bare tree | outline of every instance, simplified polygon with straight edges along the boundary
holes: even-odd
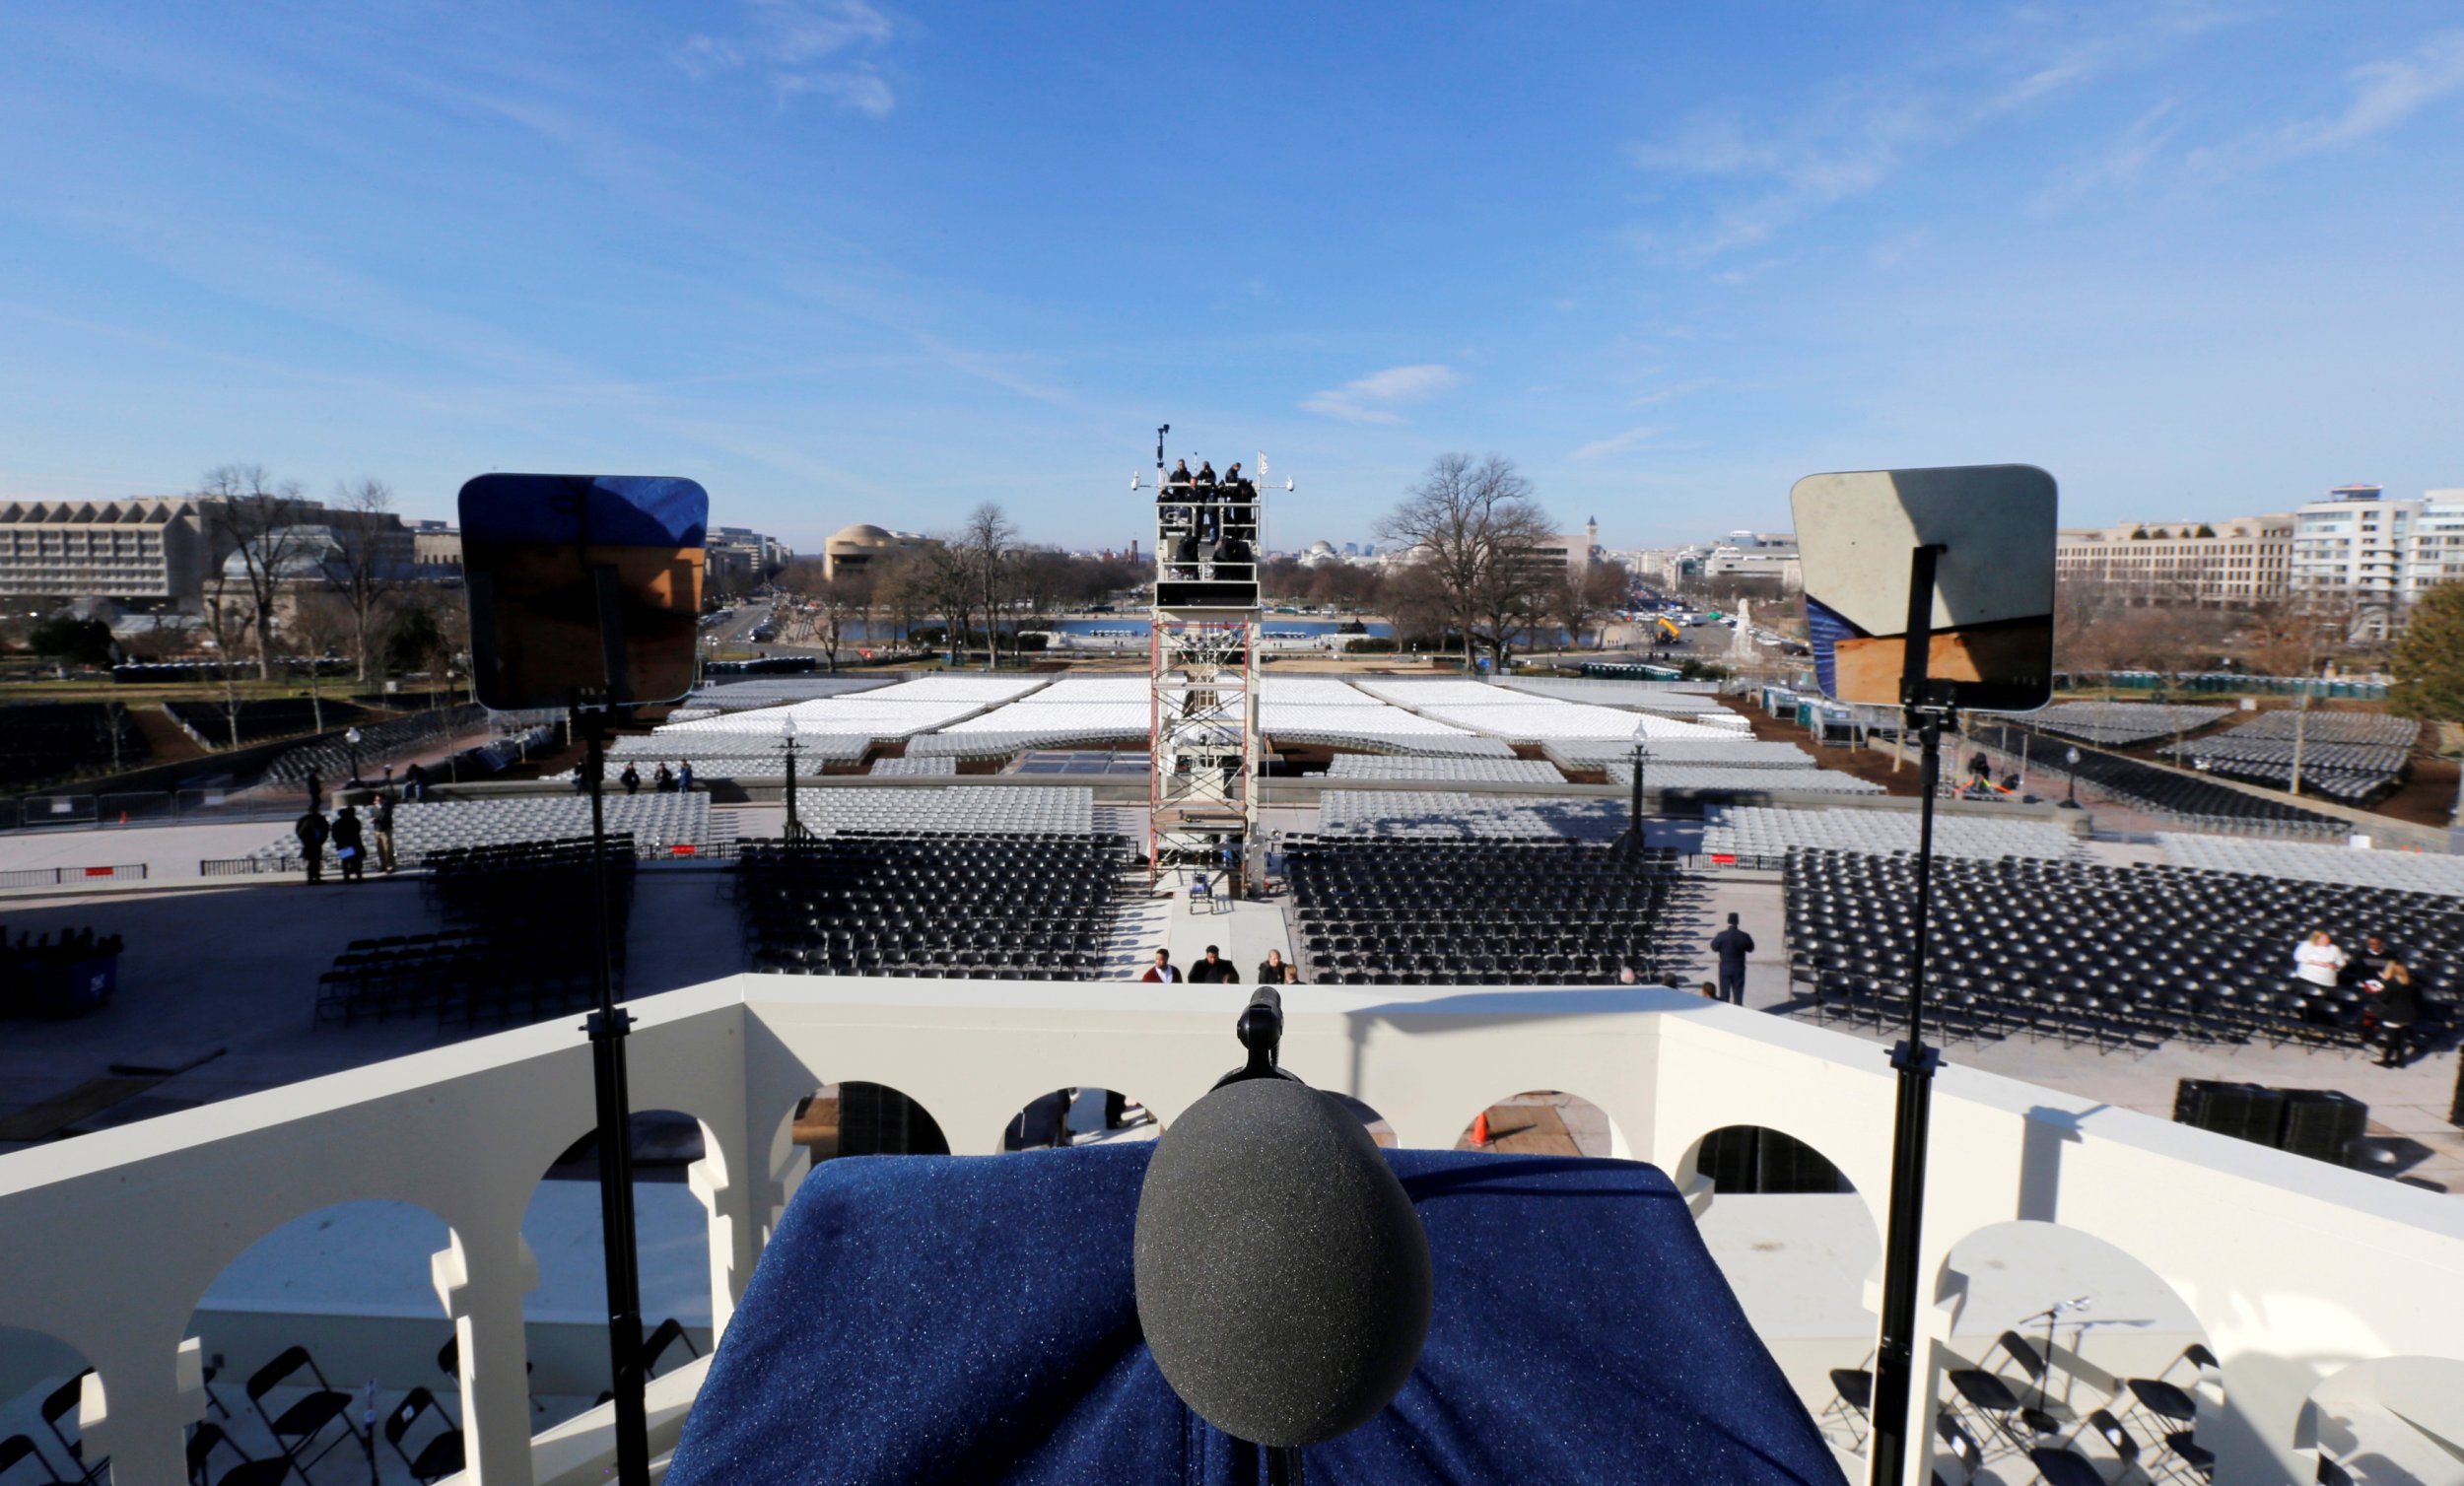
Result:
[[[957,542],[936,542],[916,551],[912,579],[923,606],[945,617],[951,667],[962,666],[975,603],[983,592],[973,564]]]
[[[1581,648],[1585,631],[1625,602],[1630,580],[1625,566],[1610,559],[1591,562],[1578,573],[1570,570],[1558,579],[1551,596],[1552,616],[1565,628],[1573,648]]]
[[[298,482],[274,482],[261,464],[228,464],[208,472],[198,492],[200,519],[207,536],[209,570],[237,562],[240,588],[251,607],[248,623],[254,637],[260,680],[274,680],[274,600],[302,539],[296,523],[304,508]]]
[[[321,662],[338,652],[342,642],[357,634],[357,619],[346,596],[340,594],[312,590],[296,593],[285,631],[295,654],[305,663],[316,731],[322,732]]]
[[[384,554],[381,536],[393,526],[392,494],[385,482],[366,476],[356,483],[337,486],[335,507],[346,515],[340,570],[333,576],[348,606],[361,685],[372,686],[379,649],[377,636],[387,598],[407,576]]]
[[[894,631],[899,647],[911,648],[916,625],[930,606],[923,564],[911,555],[902,553],[878,559],[867,575],[872,582],[874,610],[885,616]]]
[[[997,626],[1004,599],[1011,587],[1018,530],[997,503],[988,502],[979,505],[970,514],[957,547],[978,587],[986,618],[988,646],[987,671],[994,669],[997,663]]]
[[[1530,485],[1510,460],[1494,454],[1475,460],[1466,453],[1440,454],[1400,506],[1377,524],[1381,537],[1405,545],[1449,599],[1453,617],[1465,635],[1465,662],[1471,663],[1475,641],[1487,646],[1502,674],[1517,637],[1544,606],[1550,574],[1543,553],[1552,534]]]
[[[212,644],[226,699],[226,716],[232,748],[240,747],[239,704],[235,669],[239,652],[250,633],[254,610],[242,585],[230,576],[224,564],[210,563],[205,570],[201,590],[200,622]]]

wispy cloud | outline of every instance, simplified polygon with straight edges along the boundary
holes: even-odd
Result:
[[[2066,209],[2107,188],[2126,186],[2137,181],[2175,134],[2175,125],[2168,121],[2175,110],[2175,101],[2167,99],[2136,119],[2127,130],[2095,156],[2064,171],[2036,197],[2032,207],[2040,213]]]
[[[1667,426],[1639,426],[1609,437],[1581,445],[1571,452],[1570,459],[1580,462],[1590,462],[1626,452],[1646,443],[1671,431]]]
[[[1405,421],[1392,406],[1421,400],[1458,385],[1462,378],[1449,367],[1438,363],[1386,369],[1331,389],[1317,392],[1299,403],[1303,410],[1358,424],[1399,425]]]
[[[874,62],[859,53],[877,50],[894,38],[896,29],[889,17],[863,0],[745,0],[745,29],[730,34],[696,34],[677,50],[676,62],[697,81],[743,69],[766,75],[779,103],[804,93],[830,99],[840,106],[879,119],[895,108],[895,92]]]
[[[2434,35],[2408,55],[2365,63],[2347,72],[2351,95],[2342,110],[2329,116],[2307,119],[2224,145],[2194,152],[2188,162],[2194,169],[2222,172],[2258,169],[2288,160],[2351,146],[2403,123],[2424,108],[2464,88],[2464,29]]]

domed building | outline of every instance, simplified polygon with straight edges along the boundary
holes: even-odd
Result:
[[[870,523],[856,523],[843,528],[828,539],[823,550],[825,578],[835,579],[843,574],[857,574],[896,554],[937,544],[935,539],[918,534],[892,531]]]

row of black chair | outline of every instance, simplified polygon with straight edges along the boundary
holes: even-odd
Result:
[[[2157,866],[2119,868],[2064,862],[1941,858],[1935,862],[1927,993],[1929,1010],[1950,1035],[1989,1038],[2022,1034],[2108,1046],[2153,1045],[2173,1038],[2340,1046],[2359,1040],[2366,997],[2357,985],[2315,986],[2290,979],[2292,950],[2314,928],[2325,928],[2357,956],[2364,933],[2377,932],[2412,970],[2429,1024],[2446,1023],[2464,986],[2464,921],[2455,900],[2421,894]],[[1791,852],[1785,868],[1792,980],[1807,988],[1814,1015],[1885,1024],[1903,1016],[1913,946],[1914,861],[1910,856],[1804,850]]]
[[[1600,844],[1553,838],[1478,842],[1324,838],[1287,844],[1285,857],[1305,977],[1326,983],[1583,984],[1615,980],[1623,969],[1652,979],[1685,956],[1671,940],[1681,924],[1671,911],[1693,881],[1678,871],[1677,853],[1623,843]]]
[[[1067,833],[898,836],[867,832],[782,843],[742,842],[737,894],[750,959],[755,969],[806,974],[1058,979],[1094,979],[1105,968],[1106,951],[1128,889],[1129,845],[1120,838]]]
[[[2025,755],[2041,762],[2036,767],[2059,778],[2071,774],[2133,806],[2218,830],[2267,830],[2283,834],[2333,836],[2349,829],[2344,821],[2292,804],[2268,799],[2186,773],[2091,748],[2080,748],[2081,762],[2075,766],[2050,762],[2065,758],[2066,742],[2032,735],[2016,726],[1979,724],[1970,728],[1973,741],[2015,758]],[[2041,773],[2036,782],[2042,790],[2047,777]]]

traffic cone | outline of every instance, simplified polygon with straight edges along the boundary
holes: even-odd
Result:
[[[1472,1132],[1472,1144],[1475,1147],[1485,1147],[1491,1144],[1491,1136],[1488,1114],[1484,1109],[1475,1118]]]

